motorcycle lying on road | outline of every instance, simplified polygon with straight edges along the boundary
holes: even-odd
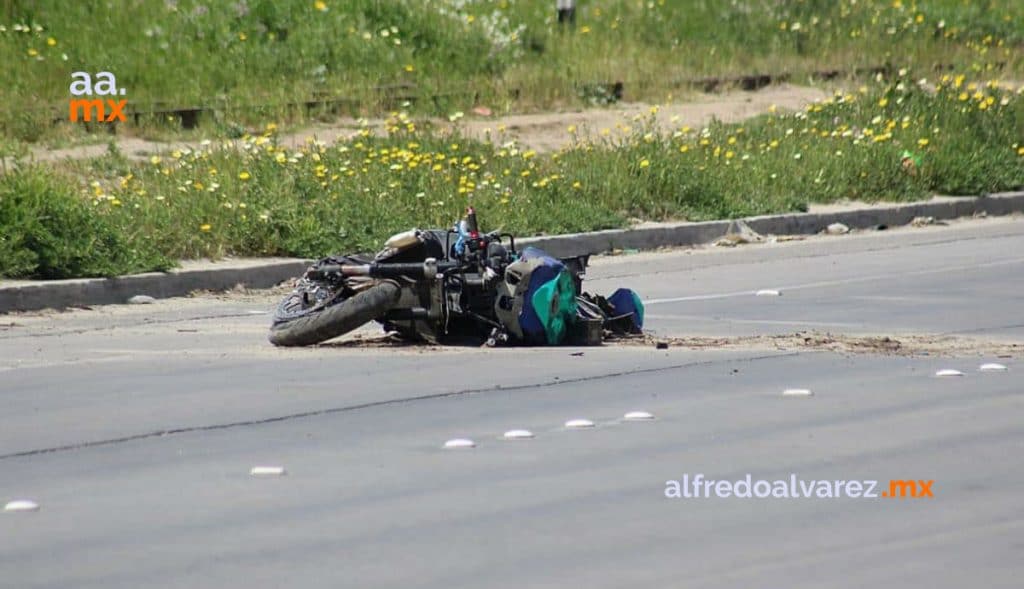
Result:
[[[270,343],[279,346],[308,346],[336,338],[374,320],[401,338],[436,343],[472,339],[492,346],[501,344],[556,345],[565,343],[597,345],[607,333],[642,333],[643,307],[638,296],[630,289],[620,289],[607,298],[580,292],[590,256],[555,258],[534,247],[517,250],[513,235],[498,232],[480,233],[474,209],[469,208],[465,217],[450,230],[412,230],[392,236],[376,256],[354,255],[329,256],[313,264],[296,282],[293,291],[277,306],[269,336]]]

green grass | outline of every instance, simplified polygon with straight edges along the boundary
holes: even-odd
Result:
[[[526,235],[625,227],[633,220],[714,219],[805,210],[810,202],[831,202],[841,199],[910,200],[935,194],[974,194],[1024,187],[1024,94],[951,76],[939,81],[938,89],[920,87],[913,78],[901,77],[845,93],[800,112],[768,114],[739,125],[714,124],[705,129],[678,128],[663,135],[641,121],[626,121],[630,129],[619,138],[596,144],[580,142],[553,154],[537,154],[508,143],[501,147],[460,137],[419,132],[404,113],[389,121],[387,138],[365,135],[336,145],[310,144],[294,151],[276,145],[273,132],[134,163],[115,153],[97,159],[67,164],[59,171],[28,165],[0,177],[0,275],[49,277],[102,275],[167,267],[168,260],[229,254],[321,256],[334,251],[374,250],[388,234],[414,227],[447,227],[469,203],[477,207],[485,227]]]
[[[128,216],[106,214],[81,197],[71,183],[40,168],[18,169],[0,178],[0,277],[71,278],[85,276],[102,276],[171,268],[177,263],[160,251],[158,244],[151,243],[142,232],[149,229]]]
[[[553,2],[520,0],[289,0],[140,0],[131,2],[34,0],[0,0],[0,136],[23,142],[69,142],[80,129],[52,123],[66,116],[71,71],[114,71],[132,108],[208,106],[217,110],[201,122],[206,131],[226,137],[256,123],[298,121],[318,114],[282,106],[314,97],[345,97],[342,107],[352,114],[373,114],[398,109],[407,98],[412,112],[445,114],[485,103],[499,112],[586,103],[599,83],[624,81],[628,98],[660,101],[683,90],[682,80],[709,75],[793,72],[797,81],[810,71],[891,64],[933,79],[937,67],[951,66],[978,76],[1015,78],[1024,74],[1024,4],[1015,0],[794,0],[789,2],[684,0],[581,0],[576,31],[561,31],[553,21]],[[143,126],[162,126],[166,121],[150,120]]]

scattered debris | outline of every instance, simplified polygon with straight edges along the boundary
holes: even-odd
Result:
[[[934,217],[930,216],[918,216],[911,221],[910,225],[916,227],[920,227],[934,225],[945,226],[949,224],[944,221],[937,221]]]
[[[749,227],[745,221],[741,220],[733,220],[730,224],[725,236],[714,242],[714,246],[727,247],[733,247],[740,244],[755,243],[759,243],[764,241],[764,237]]]
[[[841,235],[849,233],[850,229],[846,224],[836,222],[831,224],[827,226],[825,232],[830,235]]]
[[[917,175],[917,170],[921,167],[923,159],[921,155],[912,152],[908,150],[904,150],[901,154],[900,159],[902,168],[908,175],[915,176]]]
[[[154,303],[156,299],[154,297],[146,295],[135,295],[128,299],[126,303],[135,305],[146,304],[150,304]]]
[[[685,337],[667,337],[650,334],[618,337],[607,341],[606,345],[633,345],[648,346],[659,343],[666,343],[678,348],[697,350],[708,349],[764,349],[785,351],[792,350],[812,350],[854,354],[879,354],[903,356],[957,356],[974,355],[1001,358],[1024,358],[1024,344],[959,336],[936,335],[862,336],[823,333],[810,331],[801,331],[793,334],[720,337],[697,336]]]
[[[654,345],[657,350],[666,350],[669,348],[669,344],[666,342],[658,342]]]

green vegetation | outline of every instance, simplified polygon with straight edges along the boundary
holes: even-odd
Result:
[[[0,12],[0,136],[24,142],[65,140],[81,128],[52,123],[66,117],[70,72],[114,71],[132,108],[208,106],[218,110],[200,121],[206,132],[228,137],[255,123],[297,121],[319,113],[282,106],[318,98],[345,98],[339,106],[351,114],[374,114],[404,107],[415,113],[447,114],[483,103],[499,113],[604,100],[607,82],[624,81],[628,99],[660,101],[687,88],[682,81],[703,76],[790,72],[798,83],[816,70],[852,70],[889,64],[932,79],[950,67],[976,77],[1013,79],[1024,74],[1024,3],[1014,0],[796,0],[789,1],[623,0],[581,0],[575,31],[558,30],[551,1],[522,0],[140,0],[132,2],[35,0],[2,0]],[[143,127],[167,122],[142,120]]]
[[[388,234],[413,227],[449,226],[469,203],[477,207],[484,225],[523,235],[622,227],[635,218],[654,220],[723,218],[806,209],[808,204],[846,198],[904,200],[940,193],[968,194],[1024,187],[1024,94],[950,75],[940,79],[937,88],[923,86],[910,77],[899,77],[851,91],[796,113],[771,113],[740,125],[714,124],[705,129],[679,128],[663,134],[639,121],[626,121],[602,144],[578,142],[557,153],[538,154],[509,143],[501,146],[420,132],[404,112],[389,120],[387,138],[374,138],[368,130],[355,139],[333,145],[311,143],[295,151],[276,144],[275,125],[259,136],[215,143],[134,163],[115,153],[97,159],[66,164],[57,172],[37,166],[22,166],[0,177],[0,274],[11,277],[100,275],[165,267],[171,259],[231,254],[320,256],[335,251],[375,249]]]
[[[137,225],[138,220],[124,215],[99,214],[88,200],[83,199],[70,182],[38,168],[18,169],[0,177],[0,277],[70,278],[84,276],[106,276],[124,273],[169,269],[176,263],[159,251],[158,245],[150,242],[144,233],[151,227]]]

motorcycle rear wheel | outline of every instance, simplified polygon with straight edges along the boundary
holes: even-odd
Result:
[[[269,340],[273,345],[289,347],[313,345],[340,336],[382,316],[397,303],[400,293],[400,288],[395,282],[383,281],[341,301],[293,318],[283,319],[276,317],[269,334]]]

